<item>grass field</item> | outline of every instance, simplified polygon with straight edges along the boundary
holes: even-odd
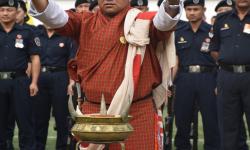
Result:
[[[48,133],[48,137],[47,141],[46,150],[55,150],[56,134],[56,133],[53,128],[54,124],[54,120],[53,117],[50,121],[49,131]],[[198,143],[198,150],[204,150],[203,147],[204,140],[203,136],[203,132],[201,120],[200,115],[199,118],[199,129],[198,133],[199,138]],[[15,150],[18,150],[18,141],[17,132],[19,131],[15,130],[15,134],[14,141]],[[174,134],[175,136],[176,129],[175,127],[174,130]],[[248,144],[250,143],[248,139]],[[248,135],[248,132],[247,133]]]

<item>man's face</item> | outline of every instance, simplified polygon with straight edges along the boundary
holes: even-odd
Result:
[[[103,14],[107,16],[112,17],[114,16],[126,7],[129,6],[129,0],[98,0],[98,2],[100,9]]]
[[[22,8],[18,8],[17,11],[16,19],[16,23],[21,24],[24,22],[24,18],[25,18],[27,14],[24,12]]]
[[[232,9],[232,7],[226,6],[222,7],[219,7],[216,12],[218,14],[224,12],[231,11]]]
[[[89,8],[90,4],[88,3],[83,3],[79,5],[76,7],[76,12],[80,13],[85,12],[89,12]]]
[[[204,11],[205,13],[205,8],[203,6],[197,5],[189,5],[191,6],[186,6],[185,9],[187,19],[191,22],[195,22],[199,21],[203,19]]]
[[[14,7],[2,6],[4,7],[0,7],[0,21],[3,23],[9,23],[16,22],[17,9]]]
[[[244,9],[249,9],[250,7],[250,0],[236,0],[236,7]]]

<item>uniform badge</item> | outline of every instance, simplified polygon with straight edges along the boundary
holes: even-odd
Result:
[[[39,37],[35,37],[34,40],[34,41],[36,45],[36,46],[40,47],[41,45],[40,38]]]
[[[8,2],[9,6],[14,6],[14,0],[9,0]]]
[[[250,34],[250,24],[245,24],[244,27],[243,32],[249,34]]]
[[[24,45],[22,35],[18,34],[16,37],[15,43],[15,47],[18,48],[24,48]]]
[[[185,41],[184,37],[180,37],[180,38],[178,42],[179,44],[183,43],[187,43],[187,41]]]
[[[204,42],[202,42],[202,45],[200,51],[203,52],[209,52],[209,47],[211,40],[210,38],[205,38]]]
[[[222,30],[226,30],[230,28],[228,24],[226,22],[223,27],[223,28],[220,29]]]
[[[143,0],[138,0],[137,2],[138,6],[143,6]]]
[[[194,5],[195,4],[198,4],[199,2],[199,0],[193,0]]]
[[[127,42],[124,36],[122,36],[120,37],[120,41],[122,44],[126,44]]]
[[[226,1],[227,5],[231,6],[233,4],[232,0],[228,0]]]
[[[59,43],[59,47],[62,47],[60,48],[64,47],[64,43]]]

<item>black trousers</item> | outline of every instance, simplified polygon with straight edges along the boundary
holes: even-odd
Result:
[[[21,150],[35,150],[34,147],[34,134],[32,118],[32,99],[29,95],[29,88],[30,80],[26,77],[17,77],[19,78],[8,80],[0,80],[0,149],[6,150],[7,130],[8,118],[8,114],[13,113],[13,109],[10,109],[11,107],[14,108],[14,112],[19,130],[19,146]]]
[[[175,117],[177,132],[175,139],[175,145],[178,150],[191,150],[191,145],[189,140],[190,136],[191,123],[193,118],[193,114],[195,109],[195,103],[197,103],[201,111],[204,133],[204,150],[219,150],[219,133],[217,117],[216,100],[215,92],[214,92],[216,85],[216,78],[215,73],[211,72],[203,73],[187,73],[179,72],[175,81],[176,87],[176,97],[175,104],[174,109],[175,107]]]
[[[62,72],[45,73],[41,73],[39,80],[39,92],[34,101],[35,104],[34,119],[35,120],[36,150],[45,150],[46,143],[48,132],[48,128],[51,111],[51,108],[53,108],[53,112],[55,119],[57,130],[56,150],[66,150],[69,130],[68,129],[68,120],[67,118],[69,114],[68,111],[68,98],[67,94],[68,76],[66,71],[60,71]]]
[[[218,91],[218,105],[219,123],[221,138],[221,150],[239,150],[244,148],[247,149],[247,145],[243,142],[245,132],[243,128],[243,121],[242,117],[245,113],[248,126],[250,125],[250,73],[234,73],[222,70],[219,70],[218,77],[217,81],[218,81],[217,85]]]

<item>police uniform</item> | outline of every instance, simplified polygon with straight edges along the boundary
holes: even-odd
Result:
[[[211,26],[203,21],[201,23],[197,31],[193,32],[192,28],[190,23],[182,21],[177,25],[177,29],[175,33],[175,40],[176,50],[179,61],[178,72],[175,80],[176,88],[175,114],[177,131],[175,139],[175,144],[178,150],[191,150],[191,145],[189,139],[191,124],[193,117],[193,113],[195,109],[195,104],[197,103],[199,107],[202,117],[205,138],[204,145],[205,150],[219,150],[219,137],[217,116],[216,105],[216,97],[214,92],[216,85],[216,65],[212,57],[210,56],[209,47],[210,42],[209,33],[211,30]],[[192,5],[196,5],[192,0],[187,0],[184,2],[184,6]],[[198,1],[198,5],[204,5],[204,1]]]
[[[218,94],[218,107],[221,138],[222,144],[222,148],[228,150],[235,150],[239,149],[240,125],[241,119],[244,112],[247,119],[248,125],[250,122],[250,100],[250,53],[249,49],[250,37],[250,13],[248,13],[243,20],[240,20],[238,16],[237,12],[234,8],[234,10],[224,13],[218,15],[215,22],[214,27],[214,35],[211,42],[210,48],[211,50],[219,53],[218,62],[220,66],[220,70],[218,72],[217,84]]]
[[[32,101],[29,92],[29,88],[30,80],[27,76],[25,72],[28,63],[31,55],[38,55],[39,49],[34,42],[40,40],[34,37],[32,31],[28,28],[15,24],[10,32],[6,33],[2,26],[0,24],[0,89],[0,149],[6,149],[6,134],[7,122],[9,111],[10,105],[14,106],[15,110],[16,119],[19,130],[19,145],[21,150],[28,150],[33,149],[34,143],[33,135],[32,116]],[[10,2],[6,1],[0,1],[0,6],[17,7],[17,2],[15,1]]]
[[[7,133],[7,150],[13,150],[14,148],[13,144],[13,140],[15,125],[15,120],[14,107],[12,106],[10,106],[10,110],[12,110],[14,111],[10,111],[8,118]],[[27,10],[25,2],[22,0],[18,0],[19,7],[22,8],[25,13],[27,13]],[[30,30],[35,30],[35,26],[30,25],[26,23],[24,23],[23,25],[26,29],[26,27],[32,29]],[[24,19],[24,21],[28,21],[29,19],[28,14]]]
[[[39,78],[39,92],[35,99],[35,121],[36,143],[36,150],[45,150],[48,129],[48,125],[50,117],[50,111],[52,106],[57,128],[57,136],[56,149],[66,149],[68,136],[68,124],[67,120],[68,114],[67,99],[68,101],[67,92],[67,87],[69,82],[68,75],[66,69],[67,63],[70,59],[74,57],[77,49],[75,44],[73,40],[67,37],[61,36],[55,33],[50,37],[48,37],[46,29],[42,26],[39,26],[37,34],[41,40],[41,74]]]

